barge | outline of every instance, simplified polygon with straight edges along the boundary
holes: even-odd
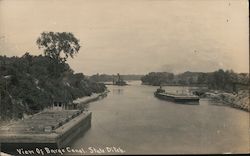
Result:
[[[167,100],[172,101],[178,103],[186,104],[199,105],[199,97],[195,95],[181,94],[174,94],[165,92],[165,90],[164,90],[160,88],[161,89],[157,89],[156,93],[155,91],[154,94],[157,98],[164,100]]]
[[[79,134],[83,133],[91,127],[91,112],[84,111],[80,110],[65,110],[61,111],[46,111],[36,114],[29,118],[0,128],[0,143],[1,151],[12,154],[17,155],[21,153],[18,153],[18,149],[27,150],[31,150],[35,151],[38,148],[62,148],[68,146],[70,142],[74,140]]]

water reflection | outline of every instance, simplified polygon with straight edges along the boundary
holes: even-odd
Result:
[[[113,88],[112,91],[113,95],[114,94],[120,95],[123,94],[124,90],[123,88]]]

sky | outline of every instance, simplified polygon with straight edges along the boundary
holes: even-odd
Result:
[[[248,0],[134,0],[0,0],[0,54],[10,56],[22,56],[26,51],[33,55],[38,55],[44,53],[36,46],[36,40],[42,32],[46,31],[63,32],[72,32],[80,41],[81,48],[78,54],[74,58],[67,61],[75,72],[81,72],[87,75],[99,73],[114,74],[118,73],[125,74],[145,74],[152,71],[159,72],[163,71],[178,73],[186,71],[203,72],[210,72],[220,69],[232,69],[236,72],[249,72],[249,45]]]

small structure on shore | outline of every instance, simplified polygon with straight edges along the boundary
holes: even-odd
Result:
[[[66,103],[61,101],[55,101],[54,100],[52,109],[55,110],[60,111],[65,110],[66,106]]]
[[[64,99],[58,97],[54,97],[52,104],[52,107],[51,105],[50,110],[57,111],[70,110],[74,110],[78,108],[73,104],[73,101]]]

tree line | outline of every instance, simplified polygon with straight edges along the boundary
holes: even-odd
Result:
[[[227,70],[219,69],[219,70],[212,72],[205,73],[203,72],[190,72],[188,71],[180,74],[176,74],[165,72],[151,72],[147,74],[141,78],[142,84],[155,85],[153,86],[166,85],[184,85],[193,86],[191,85],[200,86],[206,86],[210,89],[227,91],[228,92],[236,92],[240,89],[246,89],[249,85],[249,74],[247,73],[236,73],[232,70]]]

